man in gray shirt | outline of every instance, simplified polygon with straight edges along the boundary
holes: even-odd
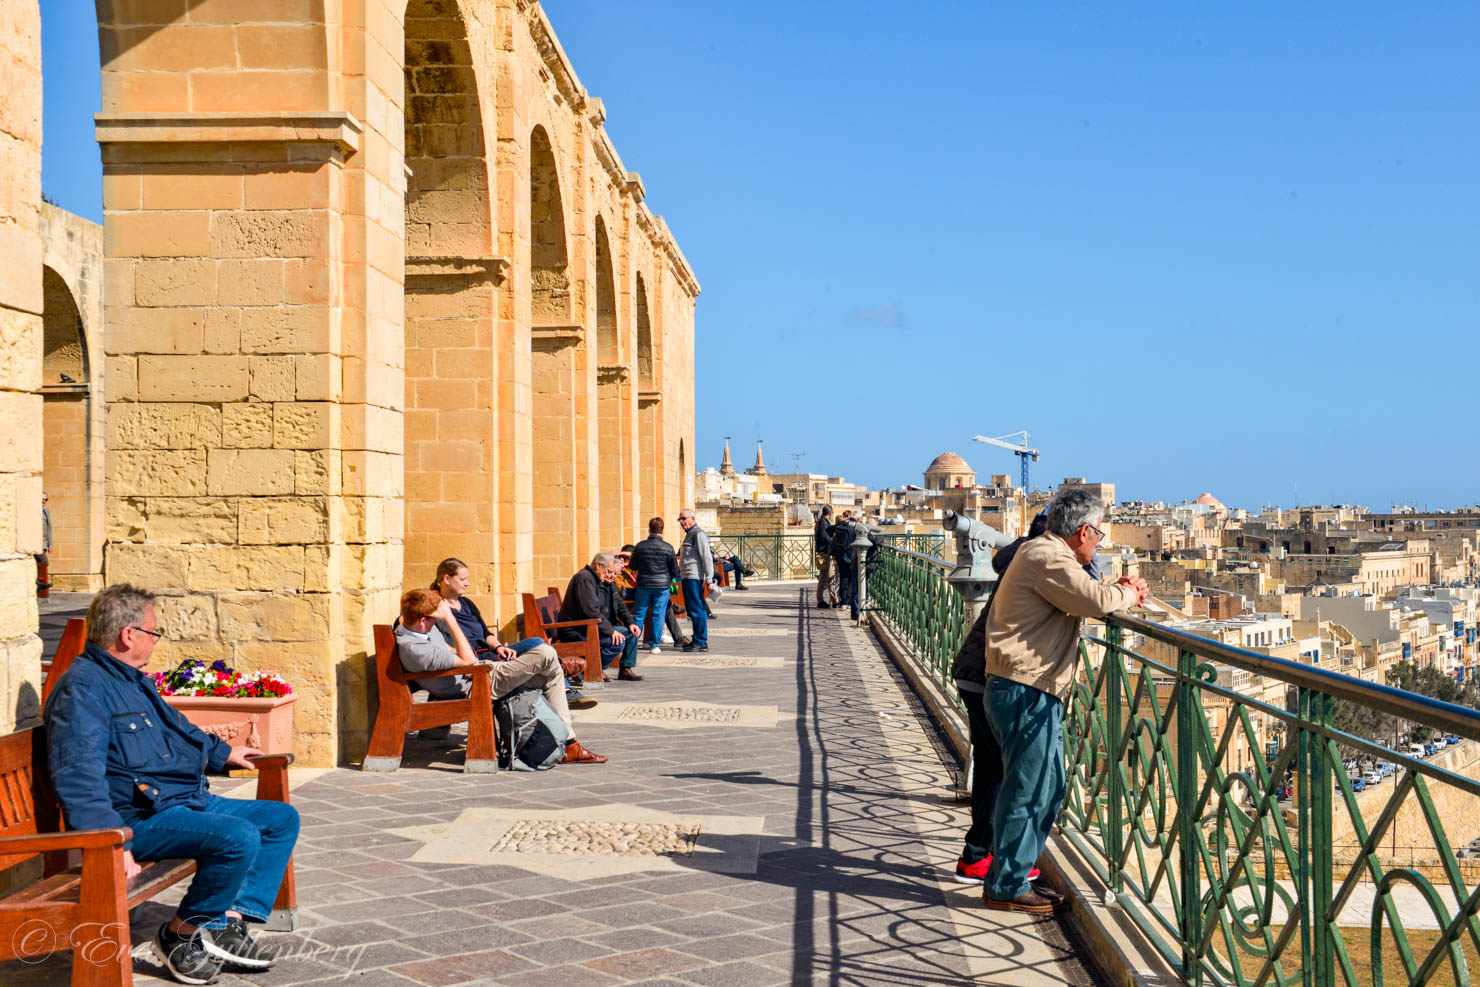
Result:
[[[680,510],[678,521],[685,534],[679,553],[680,582],[686,611],[692,622],[691,642],[681,649],[686,652],[707,652],[707,611],[704,598],[704,587],[714,580],[713,556],[706,533],[698,526],[692,507]]]
[[[438,671],[475,665],[478,660],[445,599],[429,588],[406,592],[401,601],[401,622],[395,631],[398,658],[407,674]],[[572,656],[573,667],[567,668],[551,646],[545,643],[508,659],[495,662],[491,674],[491,686],[495,701],[524,685],[540,688],[548,704],[567,727],[568,739],[563,763],[603,763],[608,759],[587,749],[577,741],[565,694],[565,673],[574,674],[584,667],[580,657]],[[470,687],[465,675],[414,680],[416,685],[426,689],[432,699],[458,699],[466,696]]]

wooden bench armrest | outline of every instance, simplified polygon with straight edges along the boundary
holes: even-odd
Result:
[[[62,851],[77,849],[91,849],[113,847],[122,848],[124,843],[131,840],[133,834],[130,827],[100,829],[0,837],[0,856]]]
[[[599,625],[599,619],[595,618],[587,618],[587,619],[567,621],[549,622],[543,622],[543,628],[548,629],[574,627],[587,627],[593,625]]]
[[[453,668],[439,671],[427,672],[414,672],[403,670],[403,674],[409,679],[417,680],[471,674],[486,674],[491,672],[493,662],[481,660],[472,665],[458,666]]]
[[[269,770],[278,769],[284,769],[293,764],[295,759],[293,753],[280,753],[251,756],[247,758],[256,768]]]

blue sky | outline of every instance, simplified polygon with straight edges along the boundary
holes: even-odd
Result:
[[[585,86],[607,104],[607,127],[628,167],[643,174],[652,209],[665,216],[704,286],[697,306],[697,463],[716,465],[725,434],[745,464],[763,439],[770,466],[824,471],[876,486],[915,482],[937,452],[956,450],[980,473],[1016,473],[1016,457],[970,440],[1027,428],[1043,454],[1033,478],[1041,486],[1071,475],[1115,482],[1122,498],[1182,500],[1209,489],[1231,505],[1328,502],[1456,506],[1480,499],[1473,376],[1480,353],[1480,87],[1474,55],[1480,4],[1242,5],[1014,3],[696,3],[691,0],[547,0],[546,9]],[[67,209],[100,218],[99,165],[90,119],[97,106],[96,43],[91,0],[44,0],[45,191]]]

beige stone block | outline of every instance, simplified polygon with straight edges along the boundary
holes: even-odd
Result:
[[[42,242],[32,230],[15,225],[0,225],[0,257],[5,258],[5,263],[0,264],[0,298],[9,307],[40,315],[43,308],[42,273]]]
[[[189,642],[217,642],[217,617],[215,600],[211,597],[198,595],[160,597],[157,604],[158,627],[172,643]]]
[[[290,211],[264,211],[224,212],[215,214],[210,226],[209,241],[212,254],[222,258],[275,258],[327,256],[329,220],[327,211],[294,210]]]
[[[105,350],[112,354],[199,354],[202,349],[205,322],[208,310],[199,308],[168,308],[162,309],[129,307],[114,310],[117,315],[105,337]]]
[[[337,432],[338,406],[327,402],[297,402],[293,403],[278,403],[274,405],[274,446],[281,449],[293,448],[314,449],[328,448]]]
[[[332,271],[328,261],[320,258],[291,259],[284,262],[285,293],[282,299],[291,305],[328,305],[331,301]]]
[[[303,583],[303,550],[296,546],[236,546],[192,549],[188,561],[188,588],[198,591],[237,590],[298,590]]]
[[[0,468],[8,472],[39,472],[42,468],[42,400],[40,395],[15,391],[0,391]]]
[[[238,403],[222,405],[222,444],[229,448],[271,448],[273,441],[273,405],[266,403]]]
[[[15,476],[12,484],[14,500],[14,544],[17,551],[29,554],[38,554],[44,549],[42,507],[43,477],[32,476]]]
[[[323,209],[330,206],[330,168],[316,164],[285,164],[268,166],[249,166],[246,171],[245,206],[249,210],[290,209]]]
[[[34,633],[38,625],[38,616],[35,592],[35,561],[28,556],[0,560],[0,599],[5,601],[6,605],[0,608],[0,640],[14,640]]]
[[[211,449],[208,454],[208,491],[214,495],[258,496],[292,494],[294,486],[293,451],[272,449]]]
[[[146,509],[147,499],[142,497],[110,497],[105,498],[105,541],[110,542],[140,542],[145,540],[146,532]]]
[[[164,31],[154,26],[100,26],[99,43],[102,63],[117,71],[144,71],[181,72],[196,68],[230,68],[235,66],[237,45],[234,31],[228,26],[174,24]]]
[[[262,102],[255,104],[264,109],[288,111],[317,110],[322,109],[323,94],[329,89],[325,70],[290,71],[239,70],[231,72],[191,72],[190,78],[192,108],[201,112],[229,112],[241,109],[243,93],[255,93]]]
[[[111,450],[138,449],[188,449],[209,448],[222,445],[221,414],[212,405],[161,403],[157,404],[113,404],[105,412],[106,447]]]
[[[139,171],[134,168],[109,167],[104,170],[102,186],[103,192],[103,205],[106,212],[118,212],[136,210],[142,208],[142,180]]]
[[[243,310],[241,317],[241,347],[244,352],[261,354],[326,353],[330,347],[330,309],[315,307],[281,307]]]
[[[108,584],[127,582],[160,593],[182,593],[187,585],[186,574],[192,550],[179,547],[144,544],[114,543],[108,546],[105,555],[105,578]]]
[[[151,355],[138,358],[139,400],[169,402],[213,402],[240,401],[248,396],[248,357],[226,355],[185,356]]]
[[[116,496],[191,497],[206,494],[206,451],[202,449],[174,450],[145,450],[109,449],[106,454],[106,474],[109,479],[109,493]]]
[[[211,260],[147,260],[135,263],[133,273],[133,299],[137,305],[152,307],[213,305],[217,299],[217,263]],[[126,301],[122,296],[112,295],[122,301]]]
[[[113,216],[104,227],[104,250],[109,257],[203,257],[212,255],[211,214],[204,211],[164,211],[160,212],[121,212]]]
[[[293,401],[296,395],[296,367],[293,357],[287,356],[249,357],[250,377],[250,396],[263,402]]]
[[[322,495],[336,495],[340,486],[338,464],[340,453],[336,450],[297,450],[293,452],[294,474],[294,493],[301,496]]]
[[[17,522],[16,481],[21,478],[11,473],[0,473],[0,556],[22,554],[17,546]]]
[[[271,24],[305,22],[312,23],[314,11],[322,9],[315,0],[204,0],[199,3],[192,3],[189,16],[192,22],[225,24],[230,25],[261,23]],[[176,0],[161,0],[161,2],[176,2]]]
[[[236,643],[263,642],[322,641],[329,631],[330,600],[326,594],[227,594],[220,598],[219,608],[222,638]],[[248,652],[238,649],[237,654],[251,669],[278,668],[282,667],[263,665],[255,656],[261,652]],[[296,688],[303,688],[299,681],[289,681]]]
[[[144,530],[148,541],[155,543],[188,545],[203,544],[230,544],[236,541],[239,524],[236,500],[225,498],[169,498],[155,497],[148,500],[144,508],[146,516]]]
[[[106,357],[105,362],[104,389],[106,402],[138,401],[137,370],[137,360],[133,357]]]
[[[203,335],[203,350],[209,354],[235,354],[241,350],[240,337],[243,309],[214,309],[207,311]]]
[[[10,308],[0,307],[0,390],[33,391],[41,387],[42,371],[43,324],[40,316]]]
[[[328,499],[319,497],[293,497],[289,498],[251,498],[241,500],[239,539],[242,544],[321,544],[329,538]]]
[[[342,396],[342,362],[339,357],[329,354],[295,356],[296,382],[296,393],[299,401],[338,401]]]
[[[284,266],[282,261],[274,259],[257,259],[253,260],[222,260],[219,265],[218,299],[222,305],[265,306],[281,304],[285,299],[283,283]]]
[[[344,586],[342,574],[343,550],[340,544],[304,546],[304,557],[305,575],[303,588],[305,592],[323,592],[341,594]]]
[[[9,697],[9,702],[0,708],[0,732],[10,732],[39,725],[41,720],[40,696],[42,685],[41,665],[42,643],[37,635],[29,633],[17,638],[0,641],[0,694]]]
[[[143,208],[150,210],[191,209],[200,210],[236,209],[242,207],[243,179],[240,164],[222,163],[219,171],[208,171],[209,165],[152,165],[141,176],[141,189]]]

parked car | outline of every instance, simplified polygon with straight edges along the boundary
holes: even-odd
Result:
[[[1375,770],[1369,770],[1363,774],[1362,779],[1366,785],[1370,786],[1378,784],[1382,781],[1384,776],[1379,772]]]
[[[1388,777],[1396,774],[1396,766],[1391,762],[1383,760],[1376,763],[1376,770],[1384,777]]]
[[[1455,855],[1457,859],[1464,859],[1480,855],[1480,851],[1477,851],[1471,848],[1461,848],[1455,851]]]
[[[1432,741],[1424,745],[1425,751],[1425,756],[1431,756],[1438,753],[1440,746]]]
[[[1448,735],[1444,737],[1444,742],[1446,746],[1453,746],[1460,743],[1460,737],[1453,735]]]
[[[1362,792],[1367,786],[1363,778],[1359,777],[1351,780],[1351,785],[1354,792]]]
[[[1411,756],[1420,757],[1426,756],[1424,745],[1413,743],[1408,745],[1408,752]]]

